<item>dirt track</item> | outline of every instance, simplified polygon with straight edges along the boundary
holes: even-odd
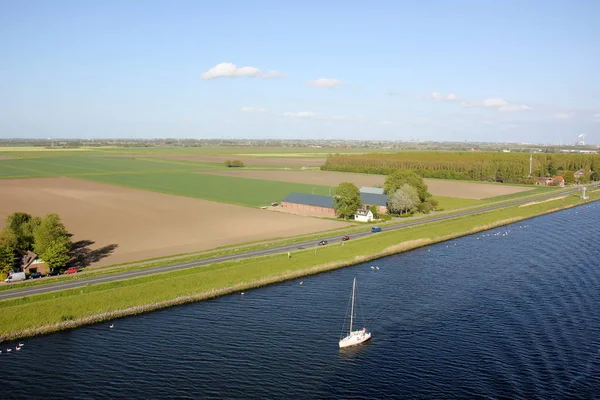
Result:
[[[298,183],[305,183],[328,186],[337,186],[340,182],[349,181],[359,186],[383,186],[386,177],[382,175],[358,174],[327,171],[282,171],[248,170],[232,170],[204,172],[210,174],[240,177]],[[489,184],[473,182],[462,182],[425,179],[429,192],[435,196],[475,199],[482,199],[531,190],[531,187],[525,187]]]
[[[346,223],[274,212],[195,199],[66,178],[0,180],[0,230],[4,225],[5,216],[18,211],[27,212],[37,216],[42,216],[48,213],[58,213],[73,236],[74,241],[88,240],[96,242],[89,246],[90,259],[101,256],[103,247],[108,252],[106,246],[118,245],[114,252],[91,265],[97,266],[210,249],[217,247],[272,238],[293,236],[343,227]]]

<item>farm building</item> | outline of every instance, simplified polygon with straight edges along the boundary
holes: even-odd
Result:
[[[296,193],[294,192],[285,197],[281,202],[281,206],[285,208],[292,209],[295,211],[321,214],[331,216],[335,216],[333,205],[333,198],[329,196],[314,195],[310,194]]]
[[[355,221],[365,222],[369,222],[373,220],[373,213],[368,209],[359,209],[354,216]]]
[[[564,178],[561,176],[556,176],[552,178],[550,177],[542,177],[536,178],[535,184],[539,185],[556,186],[564,187]]]
[[[45,275],[49,273],[49,268],[46,263],[39,259],[38,255],[31,251],[27,251],[27,253],[23,256],[21,264],[22,271],[27,274],[31,274],[39,272]]]
[[[359,189],[360,193],[381,194],[382,195],[384,194],[384,190],[383,188],[373,187],[362,187]]]
[[[333,206],[333,198],[334,197],[299,193],[292,193],[282,200],[281,205],[282,207],[301,212],[308,212],[330,216],[334,216],[335,212]],[[365,193],[361,193],[362,204],[368,206],[375,205],[379,214],[387,214],[387,196],[382,194]]]

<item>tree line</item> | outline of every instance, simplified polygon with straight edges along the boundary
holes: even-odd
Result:
[[[35,252],[48,266],[52,270],[64,268],[70,258],[69,252],[72,246],[72,242],[67,230],[57,214],[49,214],[42,218],[33,216],[27,213],[17,212],[8,216],[5,220],[5,227],[0,233],[0,275],[6,276],[9,271],[19,271],[22,258],[29,251]]]
[[[532,183],[529,178],[530,160],[530,153],[462,152],[441,152],[414,152],[358,154],[354,155],[336,154],[329,155],[321,170],[388,175],[399,169],[412,171],[424,178],[488,181],[490,180],[514,183]],[[600,154],[562,154],[534,153],[532,161],[532,178],[539,177],[561,175],[583,169],[584,173],[582,180],[600,180],[598,172],[600,168]]]
[[[413,172],[404,170],[397,170],[387,176],[384,186],[384,192],[387,196],[387,208],[389,213],[393,215],[399,215],[417,212],[428,213],[436,208],[438,204],[436,200],[432,199],[427,186],[424,182],[422,177]],[[333,198],[334,209],[337,216],[347,219],[354,215],[363,206],[359,188],[354,184],[350,182],[342,182],[336,187],[335,194]],[[374,217],[378,218],[377,211],[377,207],[373,205],[369,205]]]

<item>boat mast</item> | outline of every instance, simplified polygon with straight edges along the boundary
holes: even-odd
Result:
[[[353,321],[354,311],[354,307],[355,291],[355,287],[356,279],[355,277],[353,281],[352,300],[351,316],[350,323],[350,335],[352,332]]]

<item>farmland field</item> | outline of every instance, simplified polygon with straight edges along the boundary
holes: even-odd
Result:
[[[259,165],[272,166],[295,167],[300,167],[321,166],[327,159],[323,157],[318,158],[300,157],[259,157],[231,155],[229,156],[205,155],[174,155],[167,154],[163,155],[153,155],[157,157],[169,159],[195,161],[217,163],[224,163],[225,161],[233,159],[242,161],[246,165]]]
[[[178,159],[103,156],[90,154],[85,156],[72,156],[0,160],[0,178],[58,177],[63,176],[77,178],[159,192],[254,207],[261,206],[280,201],[291,192],[311,193],[325,195],[330,192],[330,187],[312,184],[292,183],[284,183],[272,181],[200,174],[196,172],[207,172],[226,169],[222,164],[195,162]]]
[[[382,186],[385,181],[385,176],[381,175],[360,174],[328,171],[266,171],[244,170],[224,170],[218,171],[205,172],[205,174],[241,177],[265,180],[274,180],[284,182],[307,183],[313,183],[317,185],[337,186],[340,182],[349,181],[359,186],[372,186],[377,185]],[[516,186],[458,181],[449,181],[429,179],[424,180],[433,196],[449,197],[478,200],[529,191],[533,187],[521,186]]]
[[[68,178],[40,178],[36,179],[22,179],[0,180],[0,191],[2,198],[0,205],[0,230],[6,216],[17,211],[27,212],[37,216],[42,216],[48,213],[58,213],[76,241],[88,240],[93,242],[88,249],[89,262],[95,266],[125,262],[189,252],[196,252],[224,246],[273,238],[288,237],[344,227],[345,223],[253,209],[203,200],[163,194]]]

